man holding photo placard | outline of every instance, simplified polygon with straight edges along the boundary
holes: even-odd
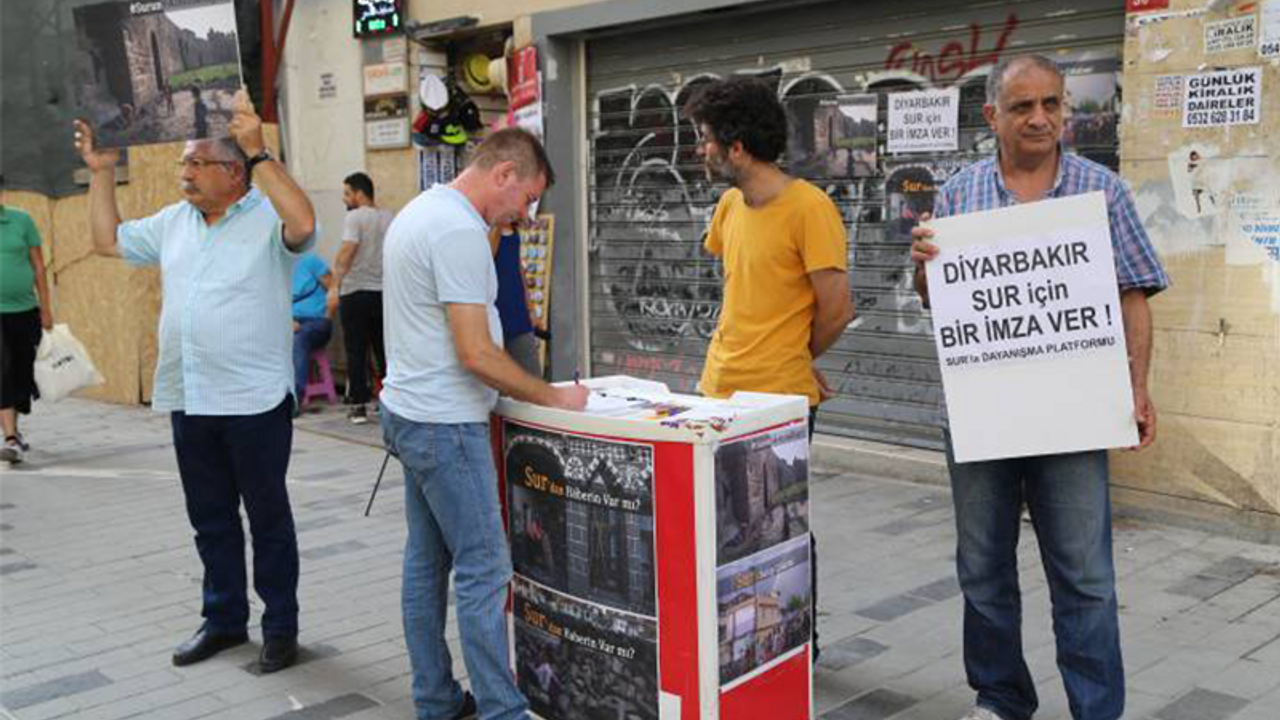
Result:
[[[97,255],[121,258],[135,266],[160,266],[162,301],[152,409],[170,414],[173,442],[189,518],[204,571],[201,628],[173,651],[173,665],[188,666],[246,642],[250,616],[241,507],[243,503],[252,539],[254,587],[263,602],[260,671],[268,674],[289,667],[297,660],[299,555],[286,478],[292,443],[292,410],[295,405],[291,342],[291,278],[295,260],[314,245],[317,225],[311,200],[267,150],[260,120],[244,88],[234,94],[235,108],[226,138],[189,140],[177,164],[183,199],[146,218],[123,221],[114,191],[118,151],[98,148],[94,129],[86,121],[74,121],[74,143],[90,173],[87,223]]]
[[[965,597],[964,652],[968,681],[977,693],[976,706],[966,717],[972,720],[1029,720],[1038,706],[1035,685],[1022,653],[1017,547],[1021,508],[1028,506],[1040,546],[1052,599],[1058,662],[1074,720],[1114,720],[1123,714],[1125,696],[1110,530],[1109,475],[1105,449],[957,462],[953,435],[947,431],[948,456],[957,521],[957,573]],[[1146,297],[1164,289],[1169,281],[1140,222],[1130,192],[1112,171],[1061,150],[1064,86],[1062,72],[1052,60],[1035,54],[1004,59],[989,74],[984,115],[998,138],[998,156],[971,165],[942,186],[935,208],[937,217],[957,216],[1102,191],[1114,258],[1140,448],[1155,440],[1156,415],[1146,387],[1151,348],[1151,319]],[[924,226],[913,230],[912,260],[916,263],[915,287],[929,308],[927,263],[936,258],[948,237]],[[1044,248],[1045,257],[1085,261],[1088,255]]]

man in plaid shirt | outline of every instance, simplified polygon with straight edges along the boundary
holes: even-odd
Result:
[[[977,693],[976,705],[965,720],[1028,720],[1038,707],[1035,685],[1022,653],[1021,608],[1016,550],[1022,505],[1028,506],[1039,543],[1052,600],[1058,662],[1074,720],[1117,720],[1124,710],[1124,674],[1121,657],[1110,526],[1109,475],[1105,450],[956,464],[946,435],[958,534],[957,573],[964,596],[964,656],[968,682]],[[1138,217],[1129,190],[1113,171],[1062,150],[1064,78],[1056,63],[1040,55],[1024,55],[1001,61],[988,76],[984,116],[998,137],[998,155],[969,166],[942,186],[935,209],[936,216],[957,215],[1101,190],[1106,194],[1141,448],[1155,440],[1156,414],[1147,390],[1152,331],[1147,297],[1166,288],[1169,283]],[[915,286],[927,308],[930,302],[924,265],[938,254],[931,229],[913,229],[912,259],[915,264]]]

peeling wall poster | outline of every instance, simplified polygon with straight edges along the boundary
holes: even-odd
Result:
[[[1268,59],[1273,58],[1280,58],[1280,0],[1266,0],[1261,4],[1260,11],[1261,22],[1258,37],[1258,52],[1260,57]]]
[[[1187,76],[1184,88],[1183,128],[1219,127],[1242,124],[1255,124],[1260,123],[1262,74],[1262,67],[1245,67],[1236,69],[1219,71]]]
[[[1280,262],[1280,208],[1272,208],[1244,211],[1239,213],[1240,227],[1241,232],[1268,255],[1272,260]]]
[[[1204,28],[1204,50],[1207,55],[1245,48],[1252,48],[1255,44],[1255,16],[1251,14],[1235,18],[1205,23]]]
[[[1181,75],[1161,75],[1155,77],[1155,90],[1153,95],[1154,107],[1160,110],[1171,110],[1180,108],[1184,93],[1185,78]]]

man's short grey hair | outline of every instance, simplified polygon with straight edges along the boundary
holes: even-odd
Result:
[[[1003,58],[993,67],[987,77],[986,84],[986,104],[996,106],[1000,96],[1005,78],[1010,70],[1015,66],[1029,64],[1056,75],[1062,81],[1065,77],[1060,65],[1049,57],[1039,54],[1021,54]]]
[[[209,139],[219,159],[227,161],[246,163],[248,159],[247,156],[234,139],[227,137]]]

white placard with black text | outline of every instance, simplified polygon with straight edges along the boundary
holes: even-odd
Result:
[[[953,151],[958,148],[958,126],[959,88],[893,93],[888,95],[887,153],[901,153]]]
[[[1096,192],[932,221],[940,255],[926,265],[935,335],[956,461],[960,462],[1069,452],[1136,445],[1138,439],[1117,281],[1104,193]]]

